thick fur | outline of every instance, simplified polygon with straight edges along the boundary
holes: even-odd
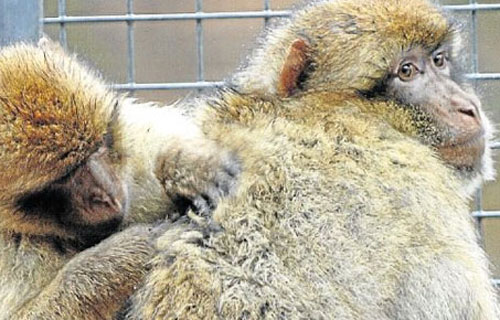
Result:
[[[158,251],[145,283],[132,298],[128,319],[420,319],[498,319],[500,315],[495,293],[489,277],[488,262],[480,245],[468,207],[471,179],[444,163],[433,149],[420,141],[418,134],[426,123],[415,121],[410,110],[394,102],[365,98],[362,92],[373,89],[399,51],[416,44],[431,48],[454,32],[439,10],[426,1],[372,0],[339,0],[314,3],[297,13],[290,21],[273,31],[243,71],[233,78],[239,91],[222,90],[212,99],[200,100],[202,130],[214,140],[239,155],[243,169],[239,189],[235,198],[222,200],[213,217],[221,226],[221,233],[198,234],[199,242],[179,239],[173,243],[168,235],[157,240]],[[277,97],[279,76],[288,48],[296,38],[306,38],[311,45],[312,72],[296,95],[285,99]],[[489,158],[484,160],[485,166],[473,178],[479,181],[492,172]]]
[[[219,199],[234,187],[238,168],[233,158],[203,137],[200,129],[173,107],[160,108],[151,104],[141,104],[110,91],[94,72],[50,41],[44,39],[37,45],[21,44],[2,49],[0,58],[0,319],[112,319],[146,272],[146,266],[153,253],[152,239],[167,229],[173,234],[184,227],[169,228],[169,221],[175,220],[188,208],[179,208],[177,203],[180,199],[207,215]],[[55,181],[69,174],[105,143],[107,139],[109,144],[111,161],[128,194],[124,220],[120,228],[125,230],[87,250],[78,233],[65,227],[54,212],[46,212],[42,215],[29,215],[19,203],[19,199],[45,188]],[[155,228],[149,224],[125,228],[132,224],[149,223],[167,218],[167,222]]]
[[[302,83],[304,91],[347,91],[364,93],[378,86],[390,67],[391,62],[405,50],[409,50],[416,45],[432,48],[445,41],[454,45],[450,58],[460,64],[464,62],[458,26],[444,15],[438,7],[431,7],[427,1],[420,1],[404,3],[400,1],[386,1],[381,6],[378,0],[342,1],[312,1],[309,5],[295,13],[292,20],[286,20],[268,33],[263,41],[263,45],[257,48],[244,69],[234,75],[231,82],[240,92],[272,96],[278,93],[280,74],[288,53],[289,46],[296,38],[303,38],[309,41],[312,48],[310,56],[312,74]],[[481,181],[494,179],[495,174],[493,168],[489,144],[486,149],[481,172],[463,175],[465,191],[471,194],[479,187]],[[493,129],[486,116],[482,114],[488,144],[493,137]]]

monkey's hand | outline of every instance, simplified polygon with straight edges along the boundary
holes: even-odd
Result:
[[[189,147],[181,147],[169,150],[161,155],[156,168],[156,173],[169,196],[178,206],[180,210],[186,212],[191,208],[198,214],[204,217],[210,217],[211,213],[221,198],[230,195],[235,192],[238,184],[238,179],[241,169],[240,163],[234,154],[222,150],[209,141],[204,140],[190,143]]]
[[[211,300],[215,281],[209,281],[209,273],[205,277],[205,272],[213,271],[207,266],[212,264],[205,261],[203,254],[206,250],[210,250],[210,240],[212,232],[201,225],[193,222],[191,218],[185,216],[180,218],[174,223],[155,241],[157,253],[151,261],[151,269],[140,288],[134,292],[127,309],[124,313],[124,319],[202,319],[204,314],[200,313],[195,316],[186,316],[186,308],[174,306],[176,298],[183,294],[192,295],[194,301],[205,296]],[[196,282],[196,289],[192,290],[189,284],[191,279]],[[203,281],[197,276],[199,271],[204,275]],[[218,293],[213,292],[213,300],[217,299]],[[176,283],[168,281],[175,278]],[[180,277],[172,276],[172,272]]]
[[[92,319],[112,319],[117,311],[123,306],[128,298],[141,282],[147,271],[147,265],[154,252],[153,244],[157,236],[164,233],[166,227],[162,225],[154,227],[142,225],[129,228],[103,241],[97,245],[81,252],[72,259],[61,269],[57,275],[40,293],[21,308],[13,319],[42,319],[59,320],[72,318],[81,320]]]

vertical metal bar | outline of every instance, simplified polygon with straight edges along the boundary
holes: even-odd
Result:
[[[132,87],[135,83],[135,49],[134,28],[133,21],[127,21],[127,32],[128,54],[127,81]],[[132,16],[134,12],[134,5],[133,0],[127,0],[127,15]],[[130,90],[130,92],[133,96],[134,90]]]
[[[41,34],[41,23],[43,15],[43,4],[41,0],[29,1],[0,0],[0,46],[8,45],[8,44],[19,41],[37,41]]]
[[[471,14],[471,20],[472,36],[471,34],[472,40],[472,49],[471,47],[472,53],[471,51],[472,57],[472,66],[473,68],[472,72],[477,73],[478,73],[479,69],[478,47],[477,30],[478,20],[477,15],[477,11],[476,9],[472,9]],[[477,5],[477,0],[469,0],[469,4]],[[477,85],[477,80],[476,83]]]
[[[264,0],[264,11],[268,11],[271,10],[271,0]],[[265,26],[267,26],[269,22],[269,18],[267,17],[265,17],[264,20]]]
[[[196,34],[197,56],[197,81],[204,81],[204,63],[203,40],[203,28],[201,19],[196,19]],[[198,14],[198,12],[202,12],[203,0],[195,0],[195,10]]]
[[[476,224],[478,232],[480,238],[479,240],[481,245],[484,247],[484,231],[482,222],[483,218],[479,216],[476,219]],[[476,192],[475,203],[476,211],[480,213],[484,212],[483,211],[482,202],[482,187]]]
[[[64,47],[62,48],[67,48],[67,36],[66,27],[64,22],[60,22],[59,38],[60,44]],[[58,16],[61,17],[65,17],[66,15],[66,0],[58,0]]]
[[[471,14],[471,47],[472,69],[473,74],[477,74],[479,70],[478,45],[477,32],[477,11],[474,9],[472,9]],[[481,214],[483,210],[482,199],[482,194],[484,188],[480,187],[477,192],[475,198],[475,210]],[[480,242],[484,245],[483,229],[482,222],[482,218],[478,216],[477,220],[477,224],[478,232],[480,236]],[[469,3],[475,5],[477,4],[477,0],[469,0]],[[474,79],[474,86],[476,90],[477,88],[478,82]]]

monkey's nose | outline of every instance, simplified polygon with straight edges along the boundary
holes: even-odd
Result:
[[[450,102],[453,110],[458,113],[461,117],[461,119],[467,123],[471,122],[480,123],[478,108],[480,103],[478,99],[474,99],[474,97],[464,96],[452,96]]]
[[[116,212],[121,212],[122,208],[122,204],[118,200],[111,196],[101,191],[101,192],[97,191],[99,192],[93,192],[90,196],[91,203],[95,205],[106,207]]]
[[[480,118],[479,113],[479,108],[481,107],[481,103],[478,97],[474,93],[470,93],[466,92],[460,90],[451,96],[450,103],[452,108],[461,115],[465,117],[464,118],[467,122],[467,119],[471,120],[473,119],[479,122]]]
[[[473,118],[477,118],[477,112],[475,108],[459,108],[458,111],[460,113]]]

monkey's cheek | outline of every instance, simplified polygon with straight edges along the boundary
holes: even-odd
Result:
[[[485,139],[481,137],[465,143],[457,145],[446,145],[437,147],[437,151],[443,160],[450,165],[458,169],[463,170],[475,170],[479,169],[481,165],[481,161],[485,151]]]

